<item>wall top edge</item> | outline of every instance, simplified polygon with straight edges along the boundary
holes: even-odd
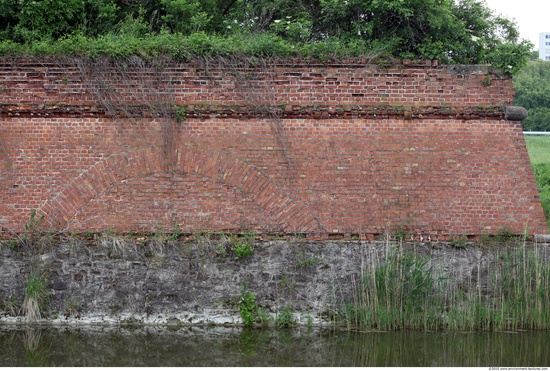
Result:
[[[482,75],[492,74],[491,65],[487,64],[462,65],[456,64],[443,64],[436,60],[386,59],[366,56],[364,57],[358,57],[324,60],[295,57],[291,58],[271,57],[260,58],[254,57],[234,57],[238,60],[251,60],[250,67],[254,69],[254,61],[257,62],[257,67],[261,65],[260,61],[269,62],[270,66],[291,67],[306,67],[304,66],[317,67],[322,66],[335,68],[339,67],[358,68],[369,66],[370,67],[376,67],[380,70],[385,70],[393,68],[413,68],[426,69],[433,68],[445,70],[450,74],[455,75],[473,74]],[[86,59],[86,57],[70,56],[43,56],[39,57],[29,56],[0,56],[0,68],[10,67],[39,66],[45,67],[72,64],[79,60]],[[206,58],[196,58],[196,59],[185,61],[171,61],[176,65],[192,65],[206,61]],[[223,58],[211,57],[210,61],[217,61],[228,60],[228,58]],[[158,57],[160,59],[169,61],[168,57]],[[128,57],[129,58],[141,58],[136,56]],[[100,59],[108,59],[108,57],[103,57]]]

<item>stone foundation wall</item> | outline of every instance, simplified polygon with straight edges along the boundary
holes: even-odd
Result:
[[[127,240],[111,236],[104,236],[93,242],[69,241],[47,251],[29,253],[6,248],[1,249],[0,270],[0,302],[22,305],[28,280],[32,272],[41,272],[51,294],[49,313],[54,322],[108,322],[133,321],[164,324],[187,323],[240,324],[241,320],[238,307],[243,288],[256,295],[256,303],[272,316],[289,308],[295,315],[295,319],[305,325],[309,320],[316,324],[326,323],[342,304],[352,302],[360,274],[367,274],[385,259],[390,249],[401,248],[413,252],[421,259],[430,259],[424,269],[432,269],[436,277],[445,277],[444,283],[448,290],[461,286],[461,290],[486,293],[496,256],[505,244],[490,248],[469,243],[458,249],[447,243],[406,243],[400,247],[394,243],[370,241],[332,241],[314,242],[301,239],[290,240],[256,241],[252,253],[239,259],[226,240],[204,238],[192,241]],[[537,245],[539,257],[550,261],[550,248],[544,243]],[[10,315],[4,312],[0,319],[12,321],[17,319],[1,318]]]

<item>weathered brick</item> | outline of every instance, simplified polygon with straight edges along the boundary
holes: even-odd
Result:
[[[207,77],[198,62],[170,65],[165,69],[166,81],[178,82],[160,92],[187,109],[187,118],[176,125],[166,126],[166,119],[152,115],[148,103],[160,95],[145,78],[157,76],[152,72],[129,75],[133,85],[126,84],[117,74],[108,82],[124,104],[129,104],[143,114],[139,117],[112,116],[87,90],[90,86],[75,66],[22,58],[15,63],[0,59],[1,106],[0,151],[0,229],[22,231],[33,208],[45,215],[47,226],[84,231],[100,229],[153,231],[160,227],[168,231],[177,223],[182,231],[193,232],[204,230],[234,231],[255,229],[262,232],[311,233],[320,238],[355,235],[367,239],[404,227],[414,235],[444,239],[450,234],[478,235],[496,233],[505,226],[521,234],[527,224],[530,233],[547,233],[546,226],[520,124],[505,120],[503,107],[512,103],[514,93],[511,80],[492,75],[492,86],[483,86],[484,75],[455,75],[443,65],[407,62],[384,70],[356,59],[333,64],[275,63],[266,67],[251,67],[239,72],[254,77],[249,81],[235,81],[231,67],[210,69]]]

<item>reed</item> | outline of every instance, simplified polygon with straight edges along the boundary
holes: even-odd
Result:
[[[359,329],[396,330],[400,329],[431,330],[443,329],[454,330],[483,330],[496,331],[520,329],[550,329],[550,267],[546,249],[541,249],[536,243],[529,249],[524,241],[516,246],[495,249],[489,272],[484,277],[479,273],[467,282],[458,282],[447,277],[432,266],[431,259],[392,243],[387,244],[385,256],[371,255],[368,263],[363,263],[362,272],[354,284],[354,296],[338,308],[336,318],[343,321],[349,329]]]

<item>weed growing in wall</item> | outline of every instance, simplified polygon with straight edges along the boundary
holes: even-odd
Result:
[[[181,232],[180,233],[180,228],[178,223],[175,223],[174,226],[172,233],[171,232],[168,236],[168,240],[178,240],[180,236]]]
[[[312,267],[316,266],[322,263],[322,262],[321,258],[314,256],[308,257],[304,257],[302,253],[298,253],[296,256],[296,266],[301,269]]]
[[[37,249],[43,249],[52,246],[53,240],[53,234],[49,232],[45,232],[42,227],[44,220],[45,216],[37,214],[36,210],[32,210],[28,222],[24,226],[24,232],[21,237],[17,235],[16,236],[20,243],[22,247],[28,251],[31,251]],[[12,242],[11,246],[14,247]]]
[[[496,236],[498,241],[504,242],[512,240],[514,237],[514,235],[510,228],[505,226],[506,227],[502,227],[497,231],[497,235]]]
[[[30,275],[25,293],[24,301],[21,309],[22,313],[26,318],[26,322],[34,322],[41,319],[47,311],[49,306],[50,294],[46,284],[47,278],[47,274],[44,272],[33,271]]]
[[[185,106],[179,105],[176,104],[175,106],[174,113],[175,119],[177,123],[181,123],[185,121],[187,118],[187,112]]]
[[[10,239],[12,240],[6,240],[0,241],[0,247],[4,247],[10,249],[16,249],[18,245],[18,241],[14,239]]]
[[[257,311],[256,298],[254,294],[249,291],[247,284],[243,284],[238,304],[240,313],[244,326],[252,326],[255,322]]]
[[[398,243],[402,242],[406,240],[408,236],[407,225],[408,224],[412,223],[412,219],[404,219],[406,220],[402,220],[400,224],[397,228],[395,232],[395,239]]]
[[[14,297],[13,296],[9,298],[1,300],[0,311],[5,313],[10,316],[16,316],[18,312],[18,306],[16,301]]]
[[[465,249],[467,245],[467,237],[464,235],[463,235],[456,237],[452,237],[450,242],[451,246],[456,248],[459,249]]]
[[[285,328],[292,327],[295,323],[294,317],[292,312],[291,309],[290,305],[286,305],[283,311],[278,314],[275,321],[276,326],[280,328]]]
[[[253,235],[237,236],[232,236],[230,241],[231,249],[234,253],[237,260],[243,259],[248,257],[252,254],[254,249],[253,246]]]
[[[72,296],[66,300],[64,304],[63,314],[64,314],[66,319],[70,318],[71,317],[80,318],[80,312],[81,312],[83,308],[83,304],[80,300],[73,296]]]

